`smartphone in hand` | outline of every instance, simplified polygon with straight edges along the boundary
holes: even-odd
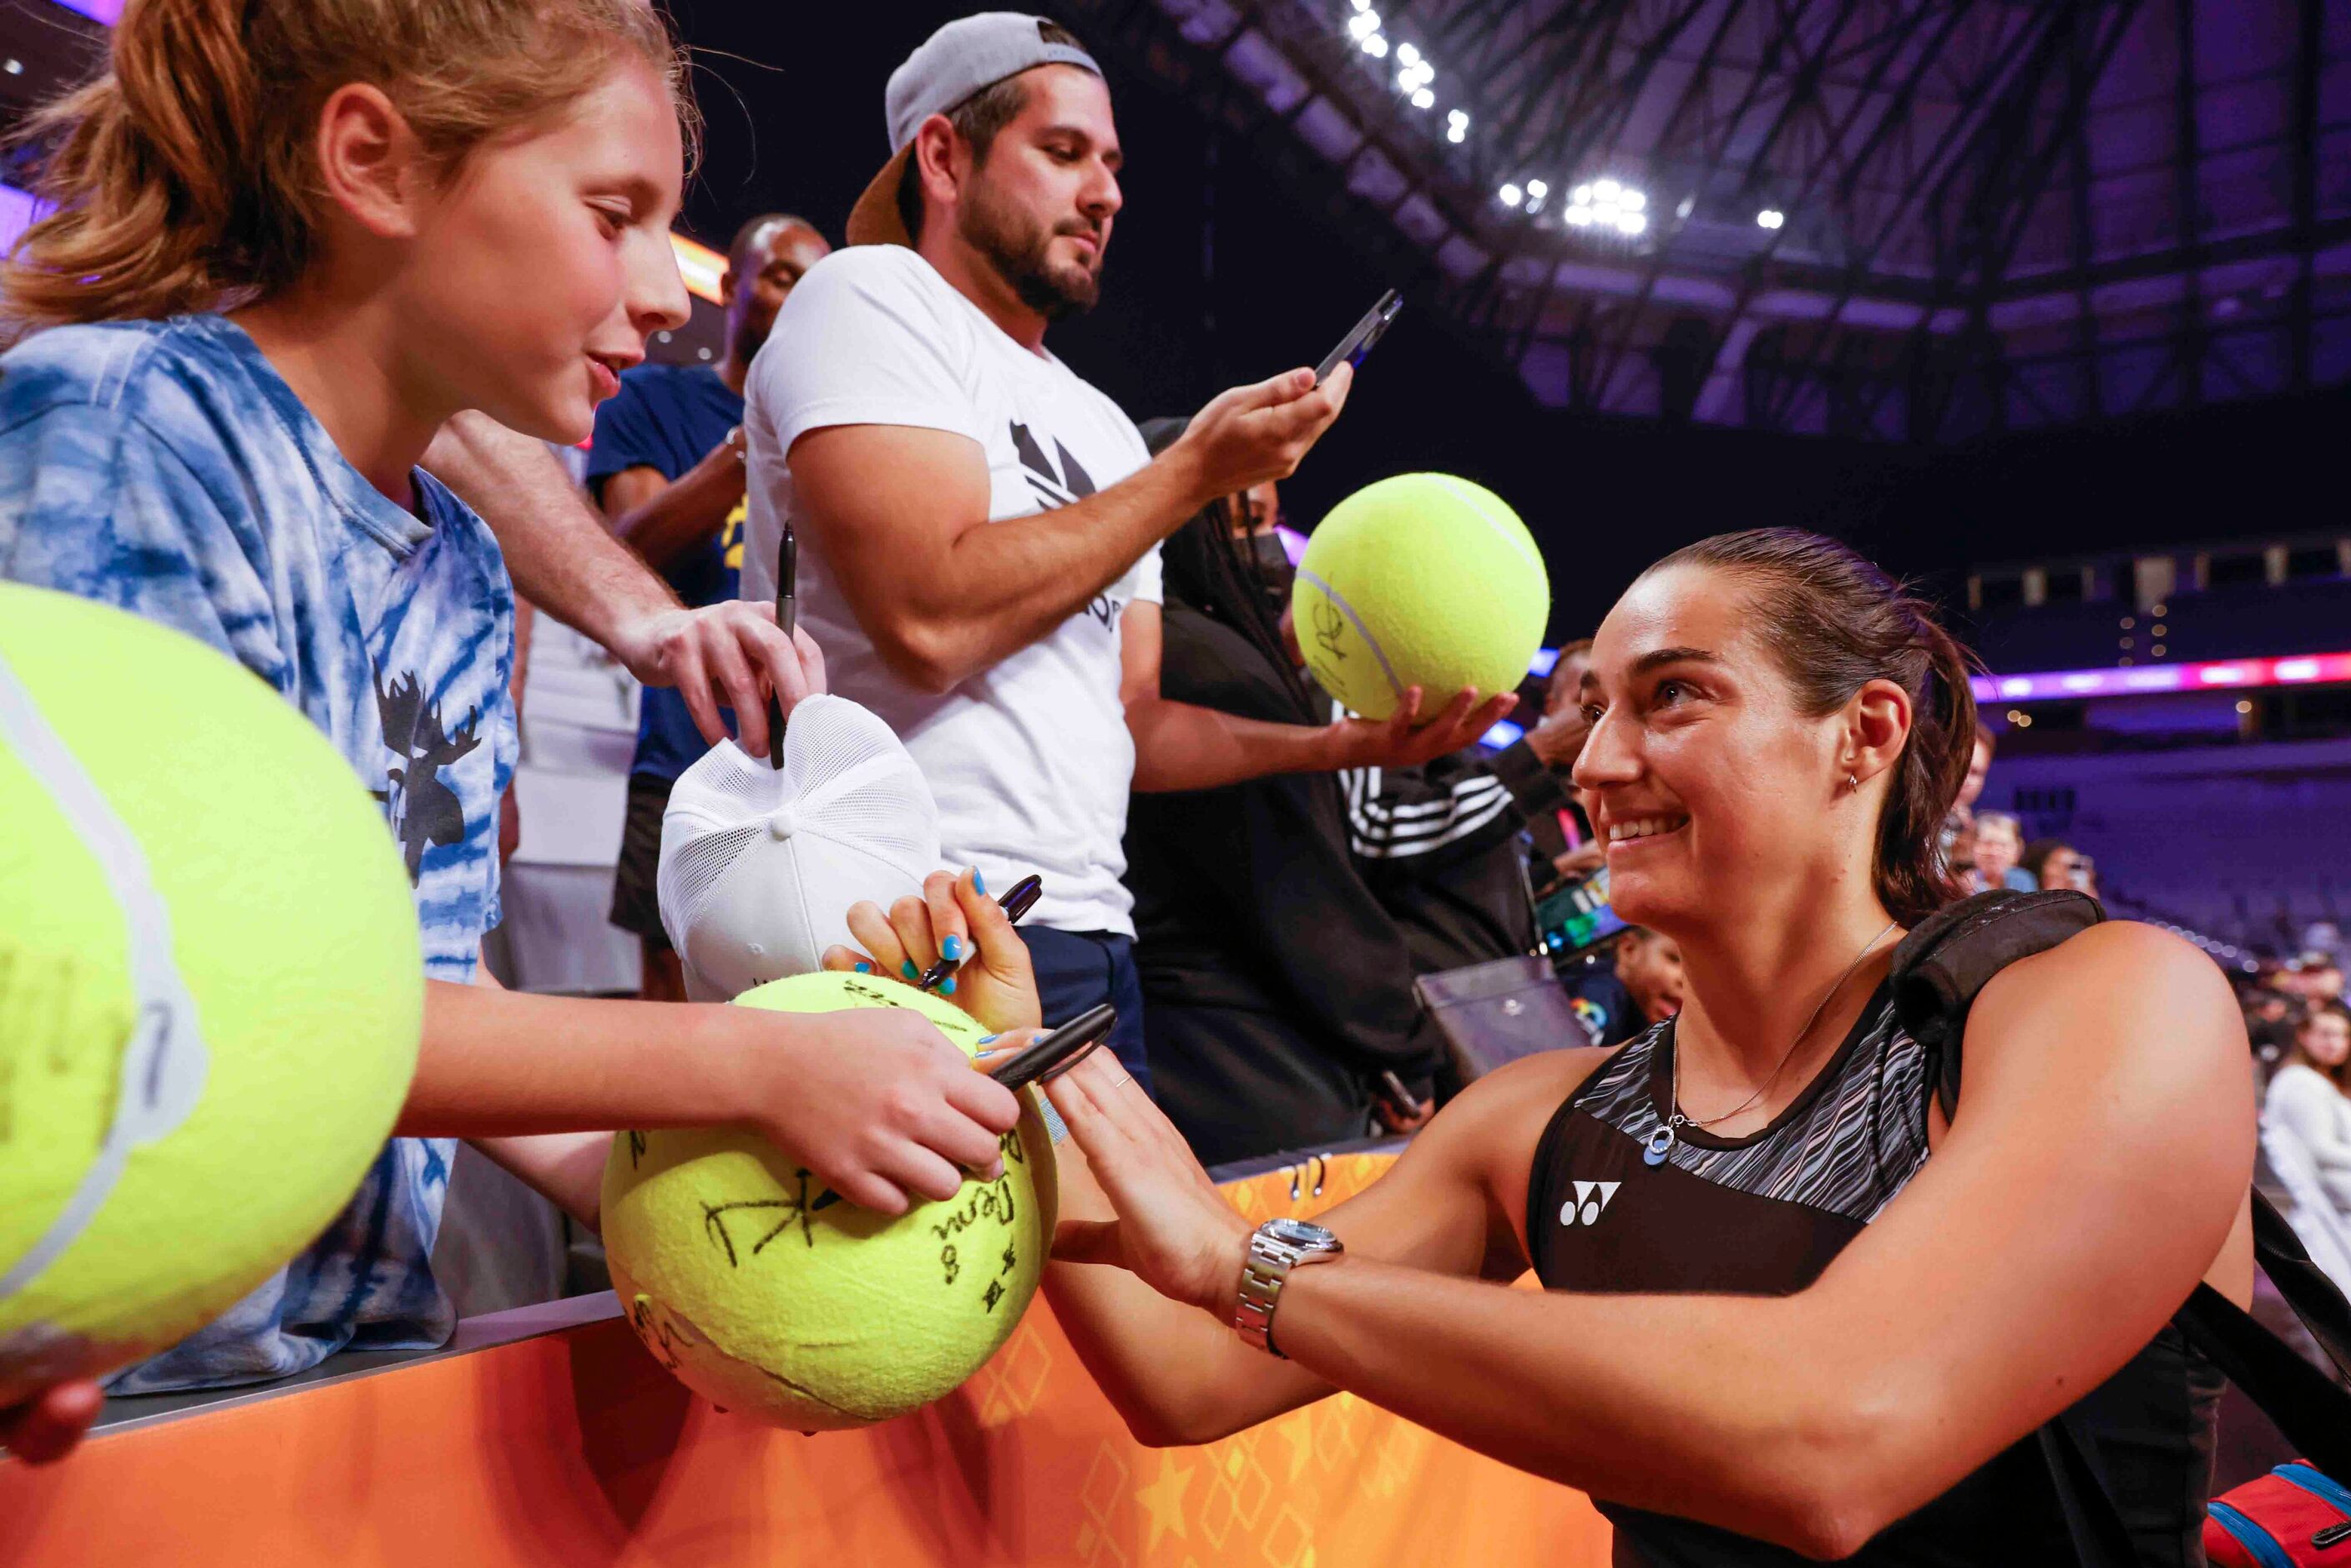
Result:
[[[1315,386],[1321,386],[1342,362],[1359,367],[1399,312],[1403,302],[1399,291],[1389,288],[1320,364],[1315,372]]]

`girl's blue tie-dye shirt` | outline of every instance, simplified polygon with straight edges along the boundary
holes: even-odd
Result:
[[[514,597],[497,543],[478,517],[426,474],[414,476],[421,517],[394,504],[364,480],[244,331],[217,315],[53,329],[0,356],[0,577],[84,595],[179,629],[241,661],[325,732],[380,800],[414,884],[427,977],[459,983],[473,977],[482,936],[498,919],[497,816],[518,745],[510,698]],[[446,1340],[453,1316],[430,1267],[455,1143],[402,1138],[387,1145],[348,1207],[313,1247],[210,1327],[113,1381],[116,1393],[253,1382],[302,1371],[340,1349],[432,1346]]]

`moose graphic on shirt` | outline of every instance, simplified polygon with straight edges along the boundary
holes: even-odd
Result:
[[[465,722],[454,735],[445,732],[438,702],[428,702],[413,672],[376,691],[385,747],[408,764],[386,768],[386,779],[393,788],[373,793],[385,806],[396,838],[402,842],[412,885],[419,880],[422,859],[429,845],[455,846],[466,835],[463,804],[455,791],[442,780],[441,773],[479,746],[480,709],[470,709]]]
[[[1029,486],[1044,509],[1053,509],[1093,496],[1097,487],[1088,473],[1064,444],[1048,434],[1059,461],[1058,465],[1027,425],[1013,420],[1008,429]],[[1123,602],[1098,593],[1086,607],[1086,612],[1108,630],[1114,627]]]

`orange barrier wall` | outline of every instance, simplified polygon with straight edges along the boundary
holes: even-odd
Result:
[[[335,1564],[341,1568],[544,1564],[1002,1565],[1055,1563],[1336,1568],[1397,1563],[1483,1567],[1539,1559],[1560,1568],[1602,1568],[1609,1531],[1581,1494],[1514,1472],[1345,1395],[1207,1448],[1149,1451],[1135,1445],[1083,1371],[1041,1296],[1006,1348],[958,1393],[911,1416],[860,1432],[802,1437],[720,1413],[665,1376],[618,1318],[98,1436],[68,1464],[39,1471],[0,1458],[0,1564],[78,1565]],[[1227,1189],[1252,1218],[1317,1212],[1369,1184],[1394,1156],[1349,1155],[1253,1178]]]

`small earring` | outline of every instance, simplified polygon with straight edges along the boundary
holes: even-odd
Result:
[[[1854,773],[1849,772],[1847,778],[1847,788],[1849,792],[1858,792],[1858,779]]]

